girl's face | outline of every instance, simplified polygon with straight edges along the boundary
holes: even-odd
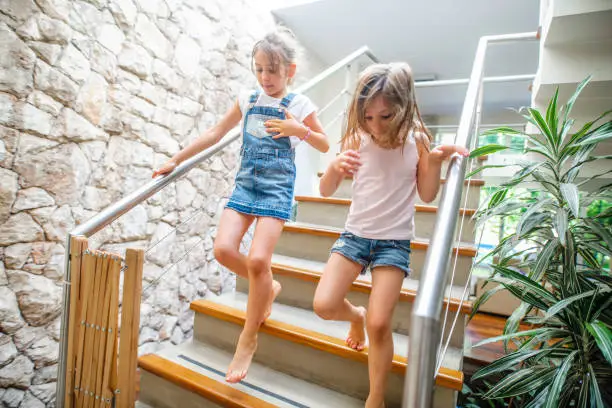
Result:
[[[366,130],[371,134],[374,139],[382,140],[388,132],[390,123],[393,117],[393,111],[389,105],[382,96],[378,96],[371,100],[373,101],[366,107],[364,117],[367,128]]]
[[[266,53],[258,49],[254,57],[255,72],[258,82],[266,94],[272,97],[279,98],[283,97],[286,93],[286,88],[289,81],[293,76],[295,72],[295,64],[291,64],[287,65],[282,63],[275,66]]]

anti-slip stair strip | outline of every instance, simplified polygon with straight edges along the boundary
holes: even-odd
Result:
[[[305,405],[276,393],[261,387],[248,382],[243,379],[240,384],[255,391],[259,392],[283,402],[299,408],[310,408]],[[182,354],[177,356],[177,357],[208,371],[225,378],[225,373],[212,367],[198,361]]]

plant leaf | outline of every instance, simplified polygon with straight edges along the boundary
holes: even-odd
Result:
[[[544,272],[553,259],[554,254],[557,250],[558,246],[560,242],[558,238],[554,238],[548,241],[538,256],[536,260],[535,265],[533,269],[530,274],[530,278],[535,281],[539,282]]]
[[[472,346],[473,347],[479,347],[483,345],[500,341],[504,341],[509,340],[514,338],[527,337],[532,337],[538,335],[546,334],[550,334],[549,339],[557,335],[565,335],[566,331],[561,331],[548,327],[539,327],[541,328],[531,329],[519,332],[506,334],[498,336],[485,339]]]
[[[561,198],[560,193],[558,190],[558,186],[557,185],[552,183],[545,178],[543,174],[541,174],[538,170],[534,170],[532,174],[535,179],[552,195],[560,201],[561,201],[562,196]]]
[[[559,396],[562,390],[565,383],[568,372],[572,366],[572,362],[574,358],[577,354],[579,350],[574,350],[569,356],[565,358],[563,364],[557,369],[546,400],[545,408],[556,408],[560,405],[558,405]]]
[[[612,110],[608,110],[602,114],[594,120],[590,122],[585,123],[581,129],[573,135],[570,139],[566,144],[563,150],[562,159],[564,156],[568,156],[572,154],[572,150],[575,146],[576,141],[581,140],[594,124],[600,120],[604,117],[612,113]]]
[[[537,109],[533,108],[527,108],[527,110],[536,123],[536,125],[542,134],[545,136],[552,151],[555,152],[558,145],[557,140],[557,135],[553,134],[547,124],[542,115]]]
[[[575,164],[563,174],[562,179],[566,181],[566,182],[570,182],[574,181],[569,178],[571,173],[578,169],[585,164],[593,161],[602,160],[608,160],[612,159],[612,155],[606,155],[604,156],[590,156],[579,161]]]
[[[549,150],[541,147],[531,147],[526,149],[525,148],[525,153],[529,153],[531,152],[536,153],[543,156],[547,159],[552,162],[554,162],[557,160],[552,156],[553,155],[547,151]]]
[[[554,303],[558,302],[557,301],[556,297],[547,290],[541,285],[527,276],[515,271],[508,268],[496,265],[492,265],[496,272],[500,273],[501,275],[510,279],[517,283],[524,285],[525,289],[527,289],[538,296],[544,301]]]
[[[502,373],[514,367],[519,363],[539,354],[549,350],[543,349],[539,349],[537,350],[531,350],[525,351],[519,350],[506,355],[498,359],[485,367],[482,368],[472,375],[471,381],[494,374]]]
[[[595,289],[575,295],[566,298],[560,301],[547,310],[544,316],[541,321],[543,323],[551,318],[576,301],[587,297],[592,296],[599,290]]]
[[[501,290],[502,290],[506,289],[501,285],[496,286],[496,287],[489,289],[482,294],[474,303],[472,308],[472,312],[470,315],[468,320],[471,320],[476,314],[481,305],[487,302],[493,295]]]
[[[490,168],[504,168],[509,166],[507,165],[484,165],[472,171],[465,176],[465,179],[468,179],[479,173],[484,170]]]
[[[606,325],[598,321],[596,321],[592,323],[586,323],[586,328],[591,334],[594,338],[599,348],[606,359],[612,365],[612,332]]]
[[[561,183],[560,188],[563,198],[567,201],[568,205],[572,212],[575,218],[579,218],[579,196],[577,187],[575,184],[567,183]]]
[[[592,232],[597,233],[602,240],[606,243],[609,249],[612,249],[612,233],[598,222],[590,219],[585,219],[586,224],[591,228]]]
[[[553,201],[549,198],[537,201],[529,207],[525,213],[523,213],[517,225],[515,234],[520,237],[523,233],[523,227],[528,219],[534,214],[536,213],[545,206],[550,204]]]
[[[555,226],[559,240],[562,246],[565,246],[566,242],[566,233],[568,225],[568,219],[566,211],[562,208],[558,208],[556,212],[555,219]]]
[[[517,298],[523,302],[527,304],[542,310],[547,310],[550,305],[544,302],[541,297],[512,283],[505,282],[504,285],[509,292]],[[512,327],[509,323],[513,321],[514,312],[513,315],[506,321],[505,332],[508,327]],[[518,327],[518,320],[514,320],[514,328]],[[521,309],[517,308],[514,313]]]
[[[598,243],[594,242],[590,242],[585,240],[582,243],[582,245],[593,250],[593,251],[612,257],[612,250],[604,247]]]
[[[583,146],[597,144],[606,140],[612,138],[612,122],[606,122],[591,132],[583,136],[580,140],[575,143],[575,146]]]
[[[507,376],[502,379],[491,389],[483,396],[486,398],[494,397],[499,398],[508,398],[534,391],[547,384],[551,381],[554,376],[556,369],[551,368],[529,367],[531,368],[522,369]]]
[[[557,138],[558,137],[557,132],[558,119],[557,116],[557,105],[559,90],[558,86],[553,97],[550,101],[547,108],[546,117],[546,121],[551,133]],[[559,147],[560,141],[559,139],[558,142],[555,146]]]
[[[574,104],[580,94],[590,81],[592,77],[593,76],[589,75],[577,86],[576,90],[572,96],[571,96],[566,105],[564,111],[564,118],[563,122],[566,123],[570,114]]]
[[[480,135],[483,136],[496,135],[500,134],[509,135],[524,135],[524,133],[520,131],[510,127],[496,127],[498,128],[493,128],[484,130]]]
[[[593,321],[594,321],[599,318],[602,313],[606,311],[607,311],[609,306],[612,305],[612,296],[609,296],[602,304],[598,306],[597,310],[595,312],[592,316],[586,316],[588,317]]]
[[[504,188],[497,191],[493,194],[489,202],[489,204],[488,208],[491,209],[504,200],[508,192],[508,189]]]
[[[590,375],[592,379],[590,383],[590,391],[592,403],[596,403],[595,407],[599,408],[603,408],[605,407],[599,387],[596,375],[591,364],[589,364],[588,367]]]
[[[541,408],[541,407],[544,403],[549,391],[550,387],[551,386],[548,386],[543,388],[533,400],[531,400],[529,404],[524,407],[525,408]]]
[[[508,147],[506,146],[501,145],[497,144],[489,144],[477,148],[470,152],[469,158],[471,159],[483,156],[492,154],[496,152],[508,149]]]

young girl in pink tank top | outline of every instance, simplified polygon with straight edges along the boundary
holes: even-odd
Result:
[[[348,347],[363,351],[366,341],[366,329],[369,342],[369,368],[370,390],[365,407],[384,407],[386,382],[394,354],[391,325],[392,314],[398,300],[403,280],[409,273],[410,242],[414,237],[414,210],[416,193],[426,202],[434,201],[439,189],[442,162],[456,153],[467,157],[468,151],[461,146],[445,145],[430,148],[431,136],[422,121],[416,101],[414,83],[410,67],[404,63],[372,65],[361,74],[349,110],[347,128],[342,140],[342,153],[331,163],[320,181],[320,195],[329,196],[335,192],[344,177],[353,176],[353,198],[344,232],[334,245],[314,297],[314,310],[321,318],[351,322],[351,327],[346,340]],[[367,309],[352,305],[345,297],[353,281],[368,267],[372,270],[372,288]]]

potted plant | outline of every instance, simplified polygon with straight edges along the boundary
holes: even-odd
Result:
[[[575,131],[570,115],[577,98],[590,81],[586,78],[563,107],[558,108],[558,88],[544,113],[529,107],[521,113],[538,131],[535,135],[505,127],[488,130],[485,134],[522,135],[527,141],[526,154],[534,157],[533,161],[517,163],[518,171],[494,193],[489,196],[476,214],[479,224],[494,217],[519,216],[515,231],[505,236],[487,256],[497,260],[491,264],[494,271],[489,280],[499,285],[485,292],[476,302],[474,312],[497,291],[506,290],[522,302],[507,320],[503,335],[486,340],[475,346],[498,341],[504,341],[505,355],[474,374],[472,379],[489,384],[479,395],[484,400],[503,402],[515,407],[612,407],[612,277],[602,264],[612,258],[611,207],[605,208],[593,215],[592,202],[612,202],[612,181],[603,177],[612,171],[612,156],[595,155],[594,151],[601,142],[612,140],[612,120],[604,121],[610,110]],[[475,150],[472,156],[491,153],[506,147],[488,145]],[[583,178],[586,163],[597,164],[598,174]],[[471,173],[469,177],[491,166],[483,166]],[[519,323],[528,325],[528,329],[519,330]],[[531,191],[521,192],[527,184]]]

